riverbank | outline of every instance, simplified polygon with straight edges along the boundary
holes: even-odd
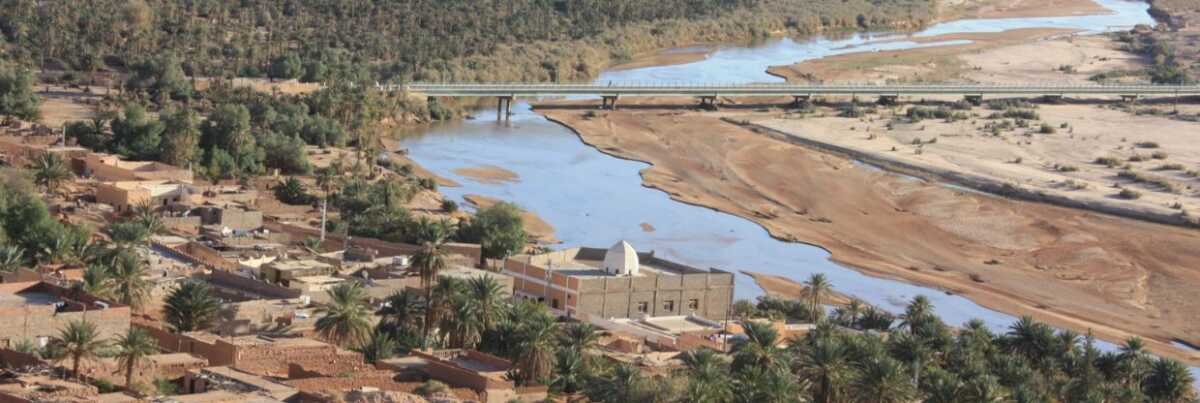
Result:
[[[965,296],[991,309],[1018,314],[1029,314],[1060,327],[1084,331],[1092,328],[1100,338],[1118,342],[1135,333],[1147,337],[1156,352],[1197,364],[1200,356],[1169,346],[1174,339],[1194,340],[1200,329],[1191,319],[1200,311],[1200,303],[1188,297],[1200,286],[1200,274],[1183,268],[1200,258],[1200,235],[1184,229],[1100,215],[1084,211],[982,195],[862,167],[852,160],[775,139],[720,120],[743,112],[700,113],[682,109],[626,109],[593,117],[581,110],[544,108],[539,110],[549,118],[575,129],[583,141],[610,155],[647,162],[654,165],[642,172],[643,184],[664,191],[677,201],[708,207],[749,219],[765,227],[775,238],[818,245],[830,252],[834,261],[876,275],[934,287]],[[687,100],[642,100],[651,104],[691,103]],[[624,104],[636,107],[637,99]]]
[[[562,243],[555,236],[555,228],[536,214],[521,208],[521,215],[522,223],[531,242],[541,245],[548,245]],[[502,201],[502,200],[480,195],[469,194],[462,197],[469,203],[478,208],[488,208]]]

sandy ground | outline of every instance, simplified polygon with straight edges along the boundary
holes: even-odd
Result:
[[[302,94],[306,94],[320,89],[320,84],[316,83],[302,83],[297,80],[271,81],[265,78],[251,78],[240,77],[232,79],[233,87],[248,87],[258,92],[287,94],[289,95]],[[195,78],[195,86],[197,91],[204,91],[208,89],[210,85],[210,78]]]
[[[521,217],[526,231],[534,242],[541,244],[557,244],[562,242],[555,237],[555,228],[537,215],[531,212],[522,209]],[[480,195],[468,194],[463,198],[473,205],[479,208],[485,208],[500,202],[500,200]]]
[[[1119,45],[1104,36],[1077,36],[1071,30],[1034,28],[990,33],[951,34],[913,39],[920,44],[967,40],[971,43],[881,52],[860,52],[807,61],[792,65],[770,67],[769,73],[794,81],[877,83],[896,82],[968,82],[989,83],[1046,82],[1083,84],[1092,83],[1087,79],[1096,73],[1137,68],[1143,64],[1138,57],[1119,50]]]
[[[66,122],[75,121],[87,121],[97,116],[96,109],[100,103],[105,89],[98,87],[91,88],[90,92],[84,89],[59,86],[51,86],[42,85],[35,87],[42,101],[39,108],[41,115],[41,124],[57,129],[63,127]]]
[[[1200,232],[1114,217],[1084,211],[982,195],[862,167],[848,159],[790,144],[720,120],[721,115],[748,113],[744,111],[713,113],[628,107],[589,120],[580,109],[540,109],[543,114],[577,129],[584,141],[607,153],[653,164],[641,174],[646,185],[661,189],[677,200],[719,209],[756,221],[778,238],[816,244],[828,249],[836,261],[873,274],[902,279],[962,294],[988,307],[1013,314],[1029,314],[1056,325],[1084,331],[1091,327],[1102,338],[1118,341],[1137,333],[1152,340],[1156,351],[1197,363],[1200,357],[1168,346],[1174,338],[1198,342],[1200,302],[1191,297],[1200,285],[1200,272],[1189,267],[1200,258]],[[642,100],[654,104],[684,101]],[[678,137],[674,133],[704,134]]]
[[[704,47],[698,47],[694,49],[681,49],[663,52],[656,52],[637,56],[632,61],[614,66],[608,69],[615,71],[649,67],[674,65],[691,63],[704,60],[711,51],[711,49]]]
[[[519,182],[520,178],[515,172],[493,165],[484,165],[484,166],[460,168],[453,170],[454,173],[468,178],[476,182],[486,184],[498,184]]]

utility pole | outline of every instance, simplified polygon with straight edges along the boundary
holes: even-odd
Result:
[[[319,240],[323,243],[326,237],[327,213],[327,207],[328,195],[322,198],[321,218],[320,231],[320,235]]]

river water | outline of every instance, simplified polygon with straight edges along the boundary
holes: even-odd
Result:
[[[564,246],[606,247],[623,238],[642,251],[653,250],[660,256],[698,267],[714,267],[729,271],[745,270],[780,275],[801,281],[814,273],[824,273],[839,291],[894,312],[902,311],[907,301],[922,293],[930,298],[943,319],[956,325],[978,317],[994,330],[1003,332],[1015,317],[987,309],[961,297],[899,281],[870,277],[829,261],[827,252],[814,246],[778,241],[751,221],[706,208],[677,203],[660,191],[644,187],[638,172],[648,165],[607,156],[582,143],[571,131],[532,112],[527,103],[516,103],[510,123],[496,123],[494,110],[488,107],[475,112],[475,119],[436,126],[423,133],[404,137],[401,144],[415,161],[433,172],[460,182],[463,187],[442,187],[441,192],[460,201],[465,194],[478,194],[511,201],[539,215],[555,226]],[[858,34],[843,39],[775,40],[754,46],[717,48],[704,60],[692,63],[603,72],[597,83],[619,82],[656,83],[687,82],[726,83],[782,81],[765,73],[767,66],[787,64],[841,53],[922,47],[898,34]],[[993,32],[1021,28],[1047,27],[1070,28],[1095,32],[1126,29],[1136,24],[1153,24],[1145,3],[1116,0],[1096,1],[1114,12],[1107,15],[1043,18],[963,20],[935,25],[913,36],[926,36],[965,32]],[[453,173],[454,169],[492,164],[518,173],[520,180],[512,183],[484,184]],[[754,298],[762,292],[749,277],[736,275],[737,298]],[[654,231],[643,230],[643,223],[652,226]]]

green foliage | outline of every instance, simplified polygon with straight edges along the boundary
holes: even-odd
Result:
[[[327,291],[330,302],[316,310],[321,315],[315,323],[315,330],[325,339],[333,343],[345,346],[352,345],[361,345],[371,334],[370,320],[371,312],[366,305],[366,293],[361,284],[355,281],[347,281],[337,285]]]
[[[197,113],[187,108],[181,108],[162,112],[159,118],[164,129],[159,152],[159,160],[165,163],[177,166],[186,167],[197,160],[200,156],[199,144],[201,135],[200,128],[200,120]]]
[[[294,205],[306,205],[312,203],[314,199],[313,195],[308,194],[306,187],[301,181],[294,177],[289,177],[284,181],[276,185],[274,189],[275,197],[283,203]]]
[[[207,284],[197,281],[186,281],[171,292],[166,299],[163,311],[166,322],[178,333],[207,329],[216,318],[221,304],[212,294],[210,288]]]
[[[112,132],[112,137],[109,147],[112,151],[128,159],[139,160],[155,160],[159,159],[160,144],[165,127],[163,123],[157,120],[152,120],[147,117],[146,111],[142,106],[135,104],[130,104],[125,106],[122,116],[115,119],[111,122]]]
[[[919,106],[912,106],[906,112],[906,117],[913,122],[918,122],[922,120],[931,118],[942,119],[948,122],[963,120],[967,119],[968,115],[963,112],[954,110],[945,106],[939,106],[935,108]]]
[[[65,133],[68,138],[74,138],[80,146],[95,150],[103,150],[107,149],[107,145],[110,140],[108,135],[105,131],[105,127],[106,123],[104,119],[97,118],[90,121],[77,121],[67,122],[65,126]]]
[[[298,78],[304,71],[300,58],[294,54],[290,54],[283,56],[279,56],[272,61],[269,70],[269,76],[273,79],[279,79],[286,80]]]
[[[154,380],[154,389],[157,394],[161,396],[171,396],[179,394],[180,390],[179,386],[174,382],[168,379],[163,378],[159,378]]]
[[[475,216],[466,224],[459,227],[458,239],[463,242],[481,244],[485,258],[500,259],[518,252],[526,245],[528,238],[524,228],[520,208],[513,204],[505,202],[500,202],[489,207],[478,210]]]
[[[163,104],[168,100],[183,100],[191,97],[193,92],[191,83],[186,76],[178,57],[170,56],[165,56],[146,59],[131,65],[131,74],[124,86],[131,91],[145,94],[149,96],[151,100],[159,104]]]
[[[37,121],[40,117],[39,109],[40,99],[33,90],[34,78],[28,70],[10,67],[0,64],[0,117],[14,117],[29,121]]]
[[[32,168],[34,175],[34,182],[38,185],[43,187],[47,193],[53,194],[57,194],[59,186],[64,182],[70,180],[73,176],[62,156],[56,153],[43,153],[34,160],[34,164]]]

